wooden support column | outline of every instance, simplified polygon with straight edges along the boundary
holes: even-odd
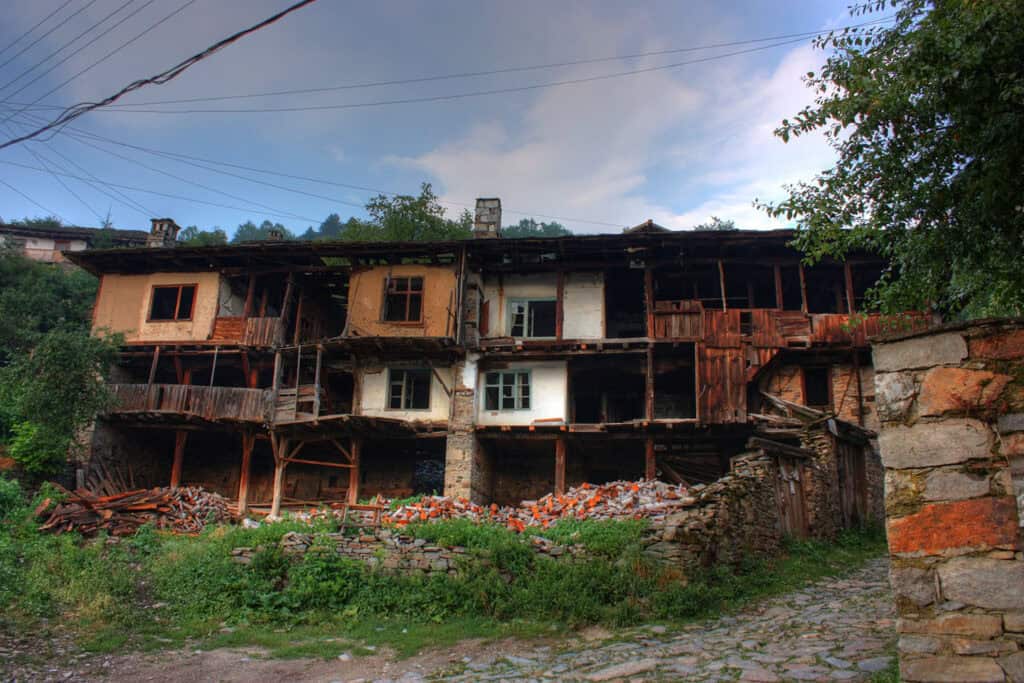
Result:
[[[320,395],[321,383],[320,379],[322,363],[323,346],[318,344],[316,348],[316,361],[314,379],[313,417],[318,418],[320,411]]]
[[[781,272],[781,266],[777,264],[774,267],[774,282],[775,290],[776,308],[780,310],[784,309],[784,295]]]
[[[798,264],[799,278],[801,294],[801,309],[804,314],[808,314],[808,304],[806,282],[804,269],[802,264]]]
[[[287,458],[287,440],[272,433],[270,437],[275,463],[271,511],[271,517],[280,517],[280,512],[281,500],[283,495],[284,475],[288,463]]]
[[[256,276],[251,274],[250,274],[248,282],[247,292],[245,302],[243,313],[243,318],[248,318],[252,316],[256,281]]]
[[[656,464],[654,442],[654,438],[648,437],[645,441],[645,479],[650,480],[656,479]]]
[[[152,405],[152,386],[154,382],[157,370],[160,354],[160,346],[156,346],[154,350],[151,366],[147,382],[146,402],[147,408],[153,409],[157,407]]]
[[[238,515],[243,516],[247,513],[248,507],[248,495],[250,476],[252,453],[255,441],[255,434],[247,431],[242,433],[242,457],[238,491]]]
[[[300,286],[298,296],[298,301],[296,309],[295,320],[293,334],[293,344],[299,344],[300,340],[301,324],[301,318],[303,313],[304,297],[304,288]]]
[[[209,383],[210,387],[214,386],[215,375],[217,364],[218,357],[219,353],[219,345],[215,347],[211,367]]]
[[[556,339],[560,340],[563,338],[564,316],[564,301],[565,279],[565,271],[559,270],[557,274],[556,309]]]
[[[653,346],[649,344],[646,353],[645,378],[645,419],[650,420],[654,420],[654,397],[655,387],[653,351]]]
[[[554,493],[557,495],[564,495],[566,488],[566,438],[560,435],[555,442],[555,460]]]
[[[183,458],[185,445],[187,440],[188,432],[183,430],[177,430],[175,433],[175,442],[173,460],[170,481],[170,488],[176,488],[180,486],[183,466]]]
[[[855,299],[853,286],[852,271],[851,265],[847,262],[844,265],[844,278],[845,292],[849,314],[855,313]]]
[[[347,494],[347,502],[350,504],[357,504],[359,496],[359,486],[361,466],[362,438],[353,436],[351,440],[350,454],[352,467],[349,470],[349,482]]]
[[[726,286],[724,266],[722,259],[718,259],[717,264],[719,273],[720,289],[721,301],[723,310],[727,310],[727,303]]]
[[[652,339],[655,335],[654,308],[655,295],[654,294],[653,271],[652,267],[646,267],[644,274],[644,296],[646,315],[646,336]]]

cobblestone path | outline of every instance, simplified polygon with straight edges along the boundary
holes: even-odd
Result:
[[[737,614],[685,627],[682,631],[671,631],[656,625],[626,631],[605,642],[575,643],[566,648],[538,647],[535,652],[502,657],[501,653],[461,663],[440,679],[453,681],[508,680],[569,680],[592,681],[632,680],[739,681],[765,682],[782,681],[861,681],[888,667],[895,638],[895,613],[888,584],[886,560],[878,559],[847,577],[822,581]],[[417,674],[407,671],[404,680],[417,680]]]

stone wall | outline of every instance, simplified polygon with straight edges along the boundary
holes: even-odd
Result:
[[[901,676],[906,681],[1024,681],[1024,557],[1021,552],[1022,473],[1024,469],[1024,321],[982,321],[876,341],[874,348],[877,405],[882,424],[879,443],[886,472],[886,509],[892,581],[899,613]]]

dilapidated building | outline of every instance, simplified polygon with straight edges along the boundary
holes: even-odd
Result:
[[[502,239],[500,200],[481,199],[472,240],[441,242],[262,242],[220,247],[156,247],[75,252],[67,257],[101,278],[93,327],[120,333],[124,339],[111,387],[118,403],[98,421],[93,437],[93,473],[116,471],[135,485],[199,484],[235,499],[241,512],[326,501],[439,492],[480,502],[512,503],[585,482],[661,477],[693,484],[712,482],[730,470],[730,459],[754,447],[795,459],[808,452],[807,434],[793,429],[793,409],[830,419],[828,448],[846,451],[845,481],[853,514],[866,515],[868,439],[876,422],[868,336],[882,329],[880,317],[857,313],[884,264],[868,254],[806,268],[790,246],[791,231],[671,232],[648,221],[621,234]],[[161,239],[178,228],[167,218],[153,223]],[[799,466],[784,476],[800,479]]]

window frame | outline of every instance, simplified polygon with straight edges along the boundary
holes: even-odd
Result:
[[[558,300],[556,296],[551,297],[523,297],[511,298],[507,301],[506,308],[507,325],[506,326],[508,336],[515,338],[522,339],[552,340],[557,339],[557,320],[555,322],[555,327],[551,335],[539,336],[526,334],[529,330],[529,313],[531,304],[536,303],[555,303],[555,314],[557,319],[557,313]],[[526,304],[523,335],[518,337],[513,333],[514,321],[514,307],[519,304]]]
[[[833,370],[832,366],[801,366],[801,378],[802,384],[801,388],[803,401],[805,406],[816,409],[829,411],[833,409],[834,405],[833,386]],[[827,404],[811,404],[809,400],[808,391],[808,370],[813,371],[820,371],[824,373],[825,389]]]
[[[422,275],[413,275],[393,276],[389,275],[384,279],[382,303],[379,322],[392,325],[424,325],[424,310],[426,277]],[[418,295],[420,299],[419,316],[417,319],[388,320],[388,299],[391,294],[405,295],[405,316],[409,314],[410,301],[413,295]],[[400,280],[408,280],[407,290],[391,292],[392,283]],[[412,280],[420,279],[420,287],[418,291],[412,289]]]
[[[483,371],[484,387],[482,394],[484,412],[511,412],[528,411],[533,409],[533,395],[532,368],[516,369],[487,370]],[[503,389],[505,385],[503,379],[506,374],[514,375],[513,384],[513,399],[516,407],[510,408],[503,407]],[[522,393],[516,390],[519,385],[517,380],[521,375],[526,375],[527,398],[529,405],[522,407]],[[497,407],[489,408],[487,404],[488,388],[496,387],[498,391],[497,402]],[[488,380],[489,374],[497,374],[499,378],[497,384],[491,384]]]
[[[433,371],[429,368],[416,367],[414,368],[388,368],[385,398],[385,411],[430,411],[433,386]],[[405,407],[406,399],[411,397],[412,393],[409,389],[408,378],[410,372],[424,372],[427,379],[427,406],[422,408]],[[392,392],[392,386],[396,383],[394,377],[396,373],[404,373],[402,385],[401,407],[395,408],[391,406]]]
[[[190,282],[192,283],[168,284],[155,284],[151,285],[150,297],[147,308],[146,323],[164,323],[191,322],[194,316],[198,290],[198,282]],[[167,319],[161,318],[153,319],[153,309],[157,289],[177,289],[177,294],[175,302],[175,317]],[[182,290],[187,287],[191,287],[193,290],[191,302],[187,317],[179,317],[181,304]]]

